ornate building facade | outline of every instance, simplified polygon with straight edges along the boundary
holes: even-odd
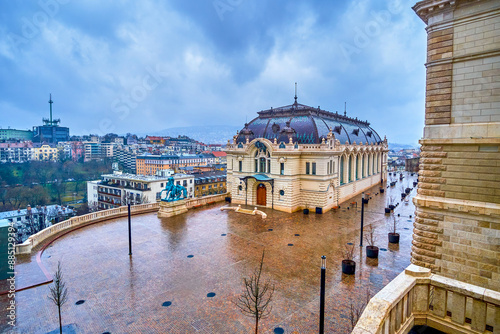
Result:
[[[432,269],[432,272],[490,289],[500,291],[500,71],[500,2],[491,0],[465,1],[426,0],[419,2],[413,7],[417,14],[427,25],[427,80],[424,136],[422,141],[418,194],[414,199],[416,206],[416,218],[413,242],[412,263]]]
[[[232,202],[237,204],[258,205],[289,212],[307,209],[325,212],[374,185],[383,183],[386,178],[387,140],[382,140],[367,122],[297,103],[295,96],[295,104],[259,112],[259,116],[246,125],[227,145],[227,189],[231,194]]]

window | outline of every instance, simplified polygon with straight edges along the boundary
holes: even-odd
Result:
[[[161,186],[162,189],[164,186],[164,184],[163,183],[160,184]]]
[[[267,161],[267,173],[271,173],[271,162],[269,158]]]
[[[212,185],[210,185],[209,184],[208,189],[211,189],[212,187]]]
[[[312,175],[316,175],[316,164],[314,161],[312,164]]]
[[[306,174],[310,174],[310,163],[308,162],[306,162]]]
[[[348,163],[348,182],[352,182],[352,156],[349,156]]]
[[[331,174],[335,173],[335,161],[332,161],[331,164]]]
[[[364,178],[366,176],[365,171],[365,157],[363,154],[362,161],[362,178]]]
[[[194,183],[193,182],[192,178],[190,181],[190,184]]]
[[[284,175],[284,163],[280,163],[280,175]]]
[[[327,163],[327,169],[326,167],[327,174],[331,174],[331,168],[330,170],[331,163],[329,160]]]
[[[265,173],[266,172],[265,167],[266,169],[266,159],[262,157],[262,158],[259,159],[260,164],[259,168],[261,173]]]
[[[242,172],[242,161],[239,161],[239,172]]]
[[[359,178],[359,161],[358,156],[356,156],[355,165],[355,172],[356,180],[360,179]]]

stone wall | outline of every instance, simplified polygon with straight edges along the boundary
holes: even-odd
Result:
[[[491,289],[500,290],[500,61],[500,2],[491,0],[469,1],[425,0],[416,4],[414,9],[427,25],[428,39],[426,100],[424,137],[422,141],[418,193],[414,200],[416,207],[416,214],[412,253],[412,263],[430,268],[433,272]]]

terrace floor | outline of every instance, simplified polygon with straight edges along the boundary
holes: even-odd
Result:
[[[351,331],[350,304],[359,307],[394,278],[409,265],[414,211],[413,203],[401,204],[394,210],[399,222],[400,244],[389,244],[387,235],[389,218],[384,212],[386,197],[392,193],[400,200],[399,180],[397,186],[379,195],[377,186],[371,189],[371,199],[365,207],[364,218],[365,226],[370,223],[376,227],[377,244],[380,248],[379,259],[368,259],[359,246],[361,200],[359,195],[348,202],[357,201],[357,207],[343,203],[339,209],[322,214],[286,213],[265,209],[268,219],[219,209],[226,203],[210,205],[175,217],[160,219],[154,214],[146,214],[132,217],[133,256],[128,255],[127,218],[121,218],[99,223],[74,231],[54,241],[42,254],[41,262],[53,274],[61,261],[70,299],[62,308],[62,320],[68,333],[251,333],[255,322],[240,312],[233,302],[243,291],[242,278],[247,277],[257,268],[264,249],[265,255],[263,275],[275,285],[271,316],[262,320],[259,327],[261,333],[317,333],[319,317],[320,256],[327,256],[325,333],[347,333]],[[58,329],[57,307],[48,300],[49,284],[16,293],[17,321],[13,333],[47,333]],[[19,257],[16,266],[18,287],[43,281],[44,276],[37,263],[35,253],[28,257]],[[352,276],[341,274],[342,253],[347,243],[354,243],[356,253],[356,273]],[[7,295],[1,295],[0,302],[3,313],[8,305]],[[0,331],[11,329],[2,314]],[[406,176],[404,183],[415,181],[416,177]]]

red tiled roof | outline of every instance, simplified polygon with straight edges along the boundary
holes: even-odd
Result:
[[[214,152],[210,152],[216,157],[225,157],[227,156],[226,152],[220,151],[212,151]]]

